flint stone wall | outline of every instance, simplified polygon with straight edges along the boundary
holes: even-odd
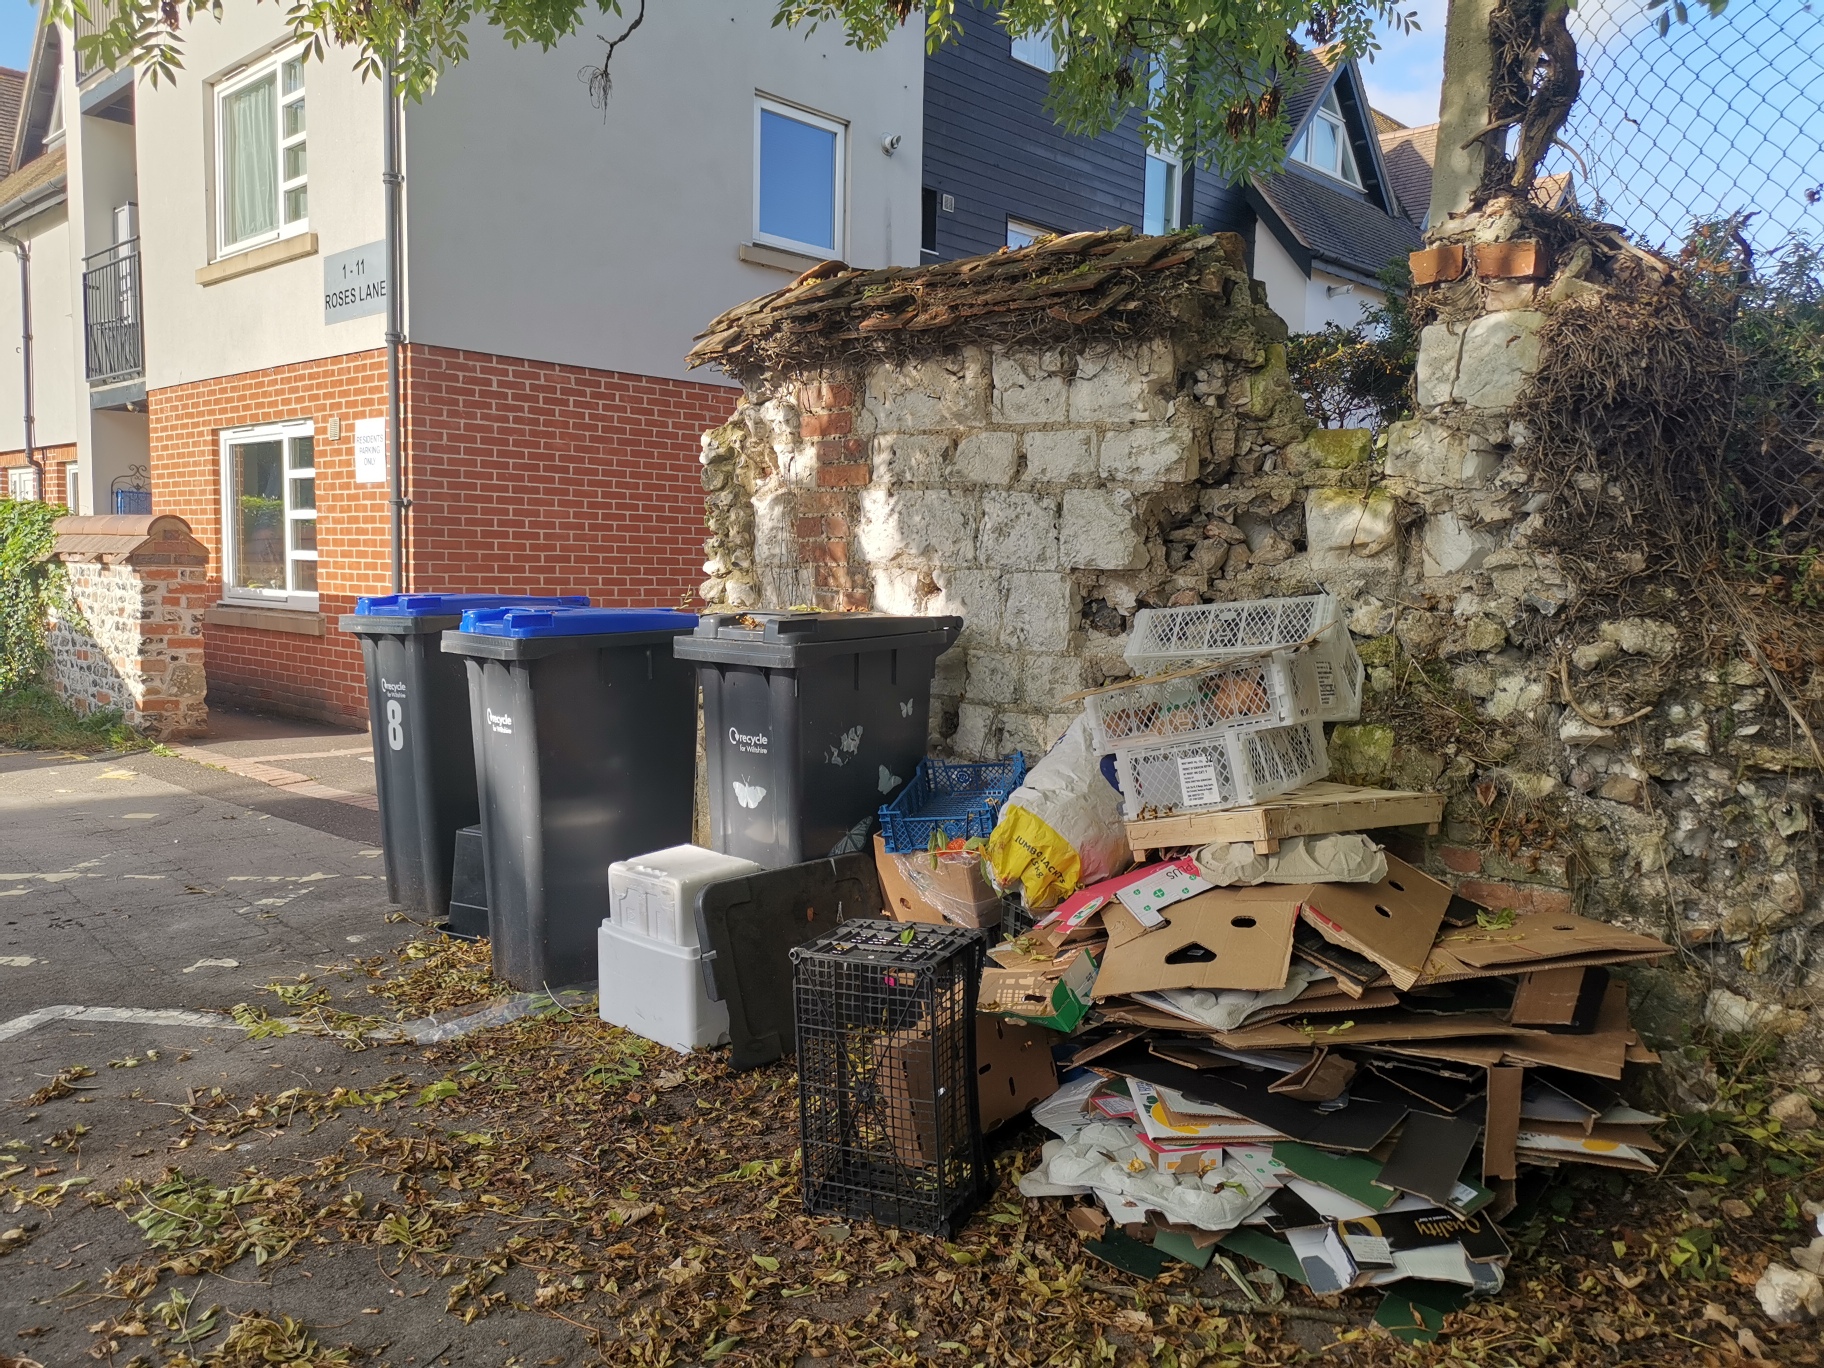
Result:
[[[963,614],[965,633],[938,666],[932,747],[967,759],[1046,750],[1078,711],[1066,695],[1127,674],[1121,652],[1137,608],[1329,590],[1339,596],[1369,672],[1364,721],[1331,730],[1332,775],[1360,782],[1443,790],[1450,796],[1442,835],[1405,841],[1403,852],[1488,904],[1620,919],[1710,955],[1729,987],[1710,994],[1711,1014],[1795,1030],[1821,991],[1814,759],[1790,738],[1759,669],[1742,657],[1664,673],[1649,714],[1615,727],[1600,682],[1607,667],[1671,661],[1685,643],[1678,605],[1567,636],[1560,627],[1576,588],[1533,542],[1550,495],[1534,487],[1523,430],[1507,412],[1539,364],[1542,309],[1585,283],[1524,253],[1517,277],[1472,269],[1450,286],[1457,320],[1423,330],[1415,417],[1382,433],[1315,429],[1287,380],[1279,321],[1249,308],[1201,337],[1139,340],[1093,354],[966,348],[855,373],[805,373],[749,388],[733,420],[702,442],[710,534],[702,595],[713,604]],[[1491,214],[1446,225],[1469,262],[1478,243],[1503,243],[1520,221]],[[1435,720],[1421,735],[1414,708]]]
[[[203,734],[207,727],[206,682],[202,617],[210,599],[206,591],[206,551],[189,537],[186,527],[181,536],[153,541],[122,559],[79,553],[63,553],[70,608],[53,611],[48,642],[51,657],[48,676],[54,690],[79,713],[118,710],[127,724],[161,741]]]

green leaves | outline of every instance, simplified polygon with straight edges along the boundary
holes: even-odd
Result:
[[[1138,114],[1146,140],[1239,181],[1278,169],[1286,144],[1285,101],[1303,80],[1298,42],[1338,47],[1357,58],[1376,51],[1375,27],[1404,32],[1417,27],[1415,14],[1394,0],[1342,0],[1315,9],[1305,0],[998,0],[993,20],[1007,35],[1046,37],[1057,57],[1048,94],[1048,110],[1063,127],[1085,136],[1108,132]],[[512,46],[533,45],[546,50],[603,16],[623,17],[623,0],[293,0],[286,15],[295,39],[321,60],[331,44],[356,49],[358,70],[378,80],[391,53],[398,90],[413,100],[432,92],[441,73],[469,57],[469,35],[492,28]],[[114,0],[113,20],[104,31],[76,39],[82,56],[104,66],[138,65],[155,85],[182,70],[184,27],[218,11],[222,0]],[[826,24],[839,25],[850,48],[878,50],[906,25],[918,7],[903,0],[777,0],[772,25],[812,31]],[[956,0],[924,0],[926,50],[934,52],[963,33]],[[634,23],[615,24],[627,46],[612,54],[615,63],[652,61]],[[103,0],[51,0],[56,19],[103,13]],[[590,87],[611,100],[605,64]],[[631,18],[646,13],[641,0]]]
[[[459,1089],[457,1083],[452,1079],[446,1078],[424,1087],[417,1096],[416,1105],[421,1106],[431,1105],[442,1100],[456,1095]]]
[[[63,567],[49,559],[54,537],[54,522],[68,510],[57,505],[0,498],[0,693],[24,682],[35,674],[44,660],[50,609],[67,603]]]

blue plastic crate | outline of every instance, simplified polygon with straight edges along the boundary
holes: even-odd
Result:
[[[912,779],[892,802],[878,809],[885,846],[889,853],[901,854],[928,850],[932,833],[941,829],[946,839],[987,838],[997,820],[1000,807],[1026,777],[1025,756],[1017,753],[1003,760],[983,763],[947,763],[927,758],[921,761]]]

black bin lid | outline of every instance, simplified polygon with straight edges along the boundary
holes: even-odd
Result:
[[[934,647],[940,652],[951,646],[964,625],[961,616],[900,616],[862,612],[804,612],[763,610],[737,613],[702,614],[693,633],[676,639],[675,652],[678,657],[712,662],[789,666],[811,658],[864,651]]]

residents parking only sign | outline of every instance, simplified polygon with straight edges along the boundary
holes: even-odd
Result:
[[[384,313],[387,307],[387,277],[385,242],[377,241],[325,257],[324,263],[324,323],[331,324],[370,315]]]

